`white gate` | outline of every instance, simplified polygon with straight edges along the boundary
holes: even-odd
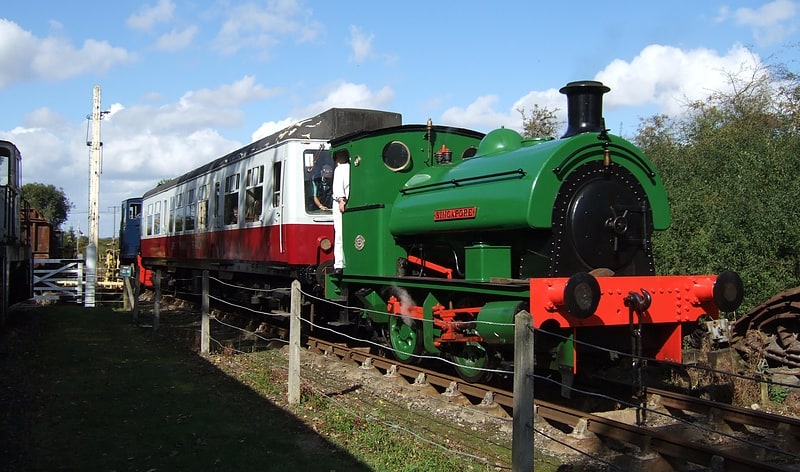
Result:
[[[84,297],[85,271],[85,262],[81,259],[35,259],[33,275],[34,283],[34,300],[39,301],[49,300],[83,302]]]

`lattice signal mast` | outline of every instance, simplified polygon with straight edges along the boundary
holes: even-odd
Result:
[[[93,95],[93,108],[91,116],[92,129],[91,134],[91,141],[87,141],[87,146],[90,146],[90,181],[89,204],[89,235],[88,233],[89,242],[94,244],[97,248],[99,237],[99,191],[100,175],[102,172],[101,161],[101,157],[102,142],[100,138],[100,123],[103,117],[109,111],[101,111],[101,87],[95,84]]]

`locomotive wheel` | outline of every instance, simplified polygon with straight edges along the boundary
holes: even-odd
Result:
[[[457,364],[455,368],[459,376],[467,382],[472,383],[483,381],[488,381],[491,377],[491,373],[483,370],[491,367],[491,358],[485,346],[477,342],[468,342],[462,348],[457,350],[451,356],[452,360]]]
[[[400,316],[391,316],[388,323],[389,337],[394,356],[399,361],[405,363],[418,363],[421,358],[417,357],[423,351],[423,344],[422,331],[419,322],[415,320],[405,319]]]

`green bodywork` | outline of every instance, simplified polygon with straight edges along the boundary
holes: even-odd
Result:
[[[331,150],[347,149],[350,155],[351,185],[347,209],[343,216],[345,254],[347,273],[394,277],[397,273],[397,260],[407,256],[406,251],[397,245],[390,226],[398,213],[408,211],[395,206],[403,200],[399,192],[416,174],[456,167],[464,162],[460,156],[469,149],[477,149],[483,134],[463,129],[435,127],[429,132],[425,126],[407,125],[400,127],[386,129],[333,146]],[[382,156],[385,145],[393,141],[402,141],[411,153],[409,164],[401,170],[392,170],[385,165]],[[435,152],[445,146],[453,153],[452,164],[435,164]],[[433,136],[431,142],[425,138],[429,135]]]
[[[589,161],[603,159],[604,147],[609,148],[612,165],[625,166],[643,186],[653,211],[654,229],[666,229],[670,223],[668,204],[663,184],[654,167],[633,145],[619,137],[609,136],[610,142],[599,141],[596,133],[587,133],[569,139],[546,141],[525,141],[519,138],[521,145],[518,149],[497,154],[481,154],[458,165],[428,168],[416,173],[404,185],[405,194],[395,195],[394,206],[388,228],[394,236],[435,232],[522,229],[547,229],[553,226],[553,205],[564,178],[574,169]],[[432,223],[434,209],[474,206],[478,209],[476,218]]]
[[[325,291],[329,299],[358,301],[365,317],[388,325],[394,347],[401,346],[400,360],[407,360],[421,348],[433,354],[446,350],[459,366],[461,374],[470,378],[490,362],[489,347],[513,344],[513,317],[531,298],[528,278],[551,276],[549,262],[555,224],[553,212],[559,192],[570,174],[589,165],[623,166],[641,186],[649,207],[653,230],[665,230],[670,224],[669,207],[662,180],[649,160],[631,143],[618,136],[590,132],[558,140],[526,140],[513,130],[499,129],[485,135],[463,129],[406,125],[343,138],[332,142],[332,153],[346,150],[350,156],[351,180],[350,198],[343,216],[343,235],[346,263],[344,277],[328,277]],[[474,328],[463,331],[466,336],[481,336],[482,342],[435,344],[442,332],[434,326],[434,309],[437,304],[446,307],[481,307]],[[409,304],[423,307],[423,319],[414,320],[413,331],[381,313],[391,295],[407,297]],[[384,151],[390,143],[403,143],[411,154],[408,162],[400,166],[397,159],[385,162]],[[452,278],[411,261],[414,257],[453,270]],[[436,152],[444,147],[452,152],[452,161],[437,161]]]
[[[486,281],[493,277],[517,277],[546,276],[545,262],[532,257],[525,259],[524,251],[541,252],[532,243],[553,228],[553,207],[564,180],[572,171],[591,161],[602,161],[607,151],[612,166],[624,166],[642,186],[650,205],[654,230],[665,230],[670,224],[669,207],[662,180],[648,159],[632,144],[620,137],[609,135],[607,140],[598,139],[598,133],[586,133],[563,140],[524,140],[516,131],[501,129],[490,132],[481,142],[481,134],[459,129],[435,127],[433,143],[425,139],[428,133],[425,127],[412,125],[391,128],[334,144],[333,151],[348,149],[351,160],[351,195],[343,221],[347,271],[354,274],[392,277],[398,275],[398,260],[406,258],[418,238],[434,248],[437,241],[448,248],[441,255],[429,248],[428,259],[444,265],[456,265],[462,269],[466,259],[482,262],[483,269],[468,269],[458,277]],[[382,152],[387,143],[394,141],[404,142],[411,153],[411,163],[401,170],[390,169],[383,163]],[[511,259],[524,261],[515,264],[489,263],[496,258],[484,250],[468,250],[467,247],[482,247],[489,251],[511,244]],[[474,217],[433,221],[437,210],[474,210]],[[436,164],[432,153],[444,146],[453,151],[452,163]],[[473,157],[464,160],[459,157],[464,150],[476,147],[479,152]],[[455,256],[445,252],[454,250]]]

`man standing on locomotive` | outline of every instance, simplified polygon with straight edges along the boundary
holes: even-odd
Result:
[[[345,210],[349,196],[350,182],[350,171],[349,156],[346,150],[341,150],[335,154],[334,158],[337,164],[333,176],[333,201],[337,204],[333,204],[334,238],[334,274],[341,274],[345,265],[342,234],[342,214]]]

